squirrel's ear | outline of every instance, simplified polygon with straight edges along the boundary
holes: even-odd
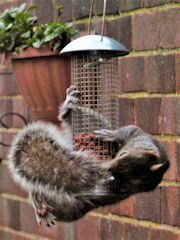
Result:
[[[150,168],[151,171],[154,172],[159,170],[164,164],[162,163],[158,163],[160,164],[153,164]]]
[[[145,148],[145,152],[148,154],[152,155],[153,157],[160,158],[160,156],[159,152],[154,149],[148,149],[146,150]]]

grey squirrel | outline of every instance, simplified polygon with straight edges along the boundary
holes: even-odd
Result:
[[[79,110],[83,112],[83,108],[78,105],[79,99],[79,92],[74,85],[67,90],[67,97],[60,109],[59,118],[62,122],[62,131],[51,123],[37,122],[30,124],[18,133],[12,144],[9,154],[9,169],[14,180],[24,189],[28,192],[39,224],[43,221],[48,226],[58,221],[70,222],[81,218],[89,211],[97,207],[115,203],[136,193],[152,190],[158,185],[169,166],[169,162],[166,150],[158,141],[151,136],[143,132],[139,127],[132,125],[126,126],[114,131],[103,129],[95,131],[96,136],[103,141],[116,142],[119,144],[119,150],[115,158],[110,161],[104,161],[96,160],[95,155],[87,151],[73,151],[73,140],[71,128],[71,112]]]

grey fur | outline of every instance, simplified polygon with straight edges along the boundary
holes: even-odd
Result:
[[[114,131],[104,129],[96,131],[97,137],[105,141],[119,142],[120,150],[112,161],[100,161],[95,160],[95,156],[89,152],[73,151],[71,127],[70,124],[70,115],[72,111],[81,110],[84,108],[77,106],[79,93],[75,87],[71,86],[67,92],[67,98],[60,110],[59,119],[64,121],[62,130],[61,131],[55,126],[49,123],[38,122],[31,124],[16,136],[9,154],[9,168],[13,178],[17,182],[30,194],[30,198],[34,207],[38,223],[40,224],[42,220],[49,226],[56,221],[65,221],[70,222],[80,218],[89,211],[100,206],[104,206],[108,204],[112,204],[130,196],[132,194],[145,191],[149,191],[155,188],[161,180],[164,173],[170,165],[166,151],[162,145],[151,136],[145,133],[139,128],[133,125],[127,126]],[[151,171],[153,164],[163,164],[155,171]],[[106,125],[106,122],[101,125]]]

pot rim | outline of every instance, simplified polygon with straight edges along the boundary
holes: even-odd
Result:
[[[59,51],[54,51],[56,52],[51,51],[48,47],[44,47],[36,48],[30,47],[26,49],[21,49],[19,50],[19,54],[17,55],[11,55],[11,59],[13,60],[20,59],[29,58],[45,56],[58,56],[56,55],[60,56],[59,53]]]

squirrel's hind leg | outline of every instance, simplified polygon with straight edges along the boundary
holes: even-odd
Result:
[[[46,226],[50,227],[52,225],[50,224],[55,225],[55,221],[56,221],[55,217],[51,214],[50,210],[53,210],[47,203],[45,199],[42,195],[35,193],[30,193],[29,196],[33,206],[35,213],[37,222],[40,226],[43,221],[46,225]]]

